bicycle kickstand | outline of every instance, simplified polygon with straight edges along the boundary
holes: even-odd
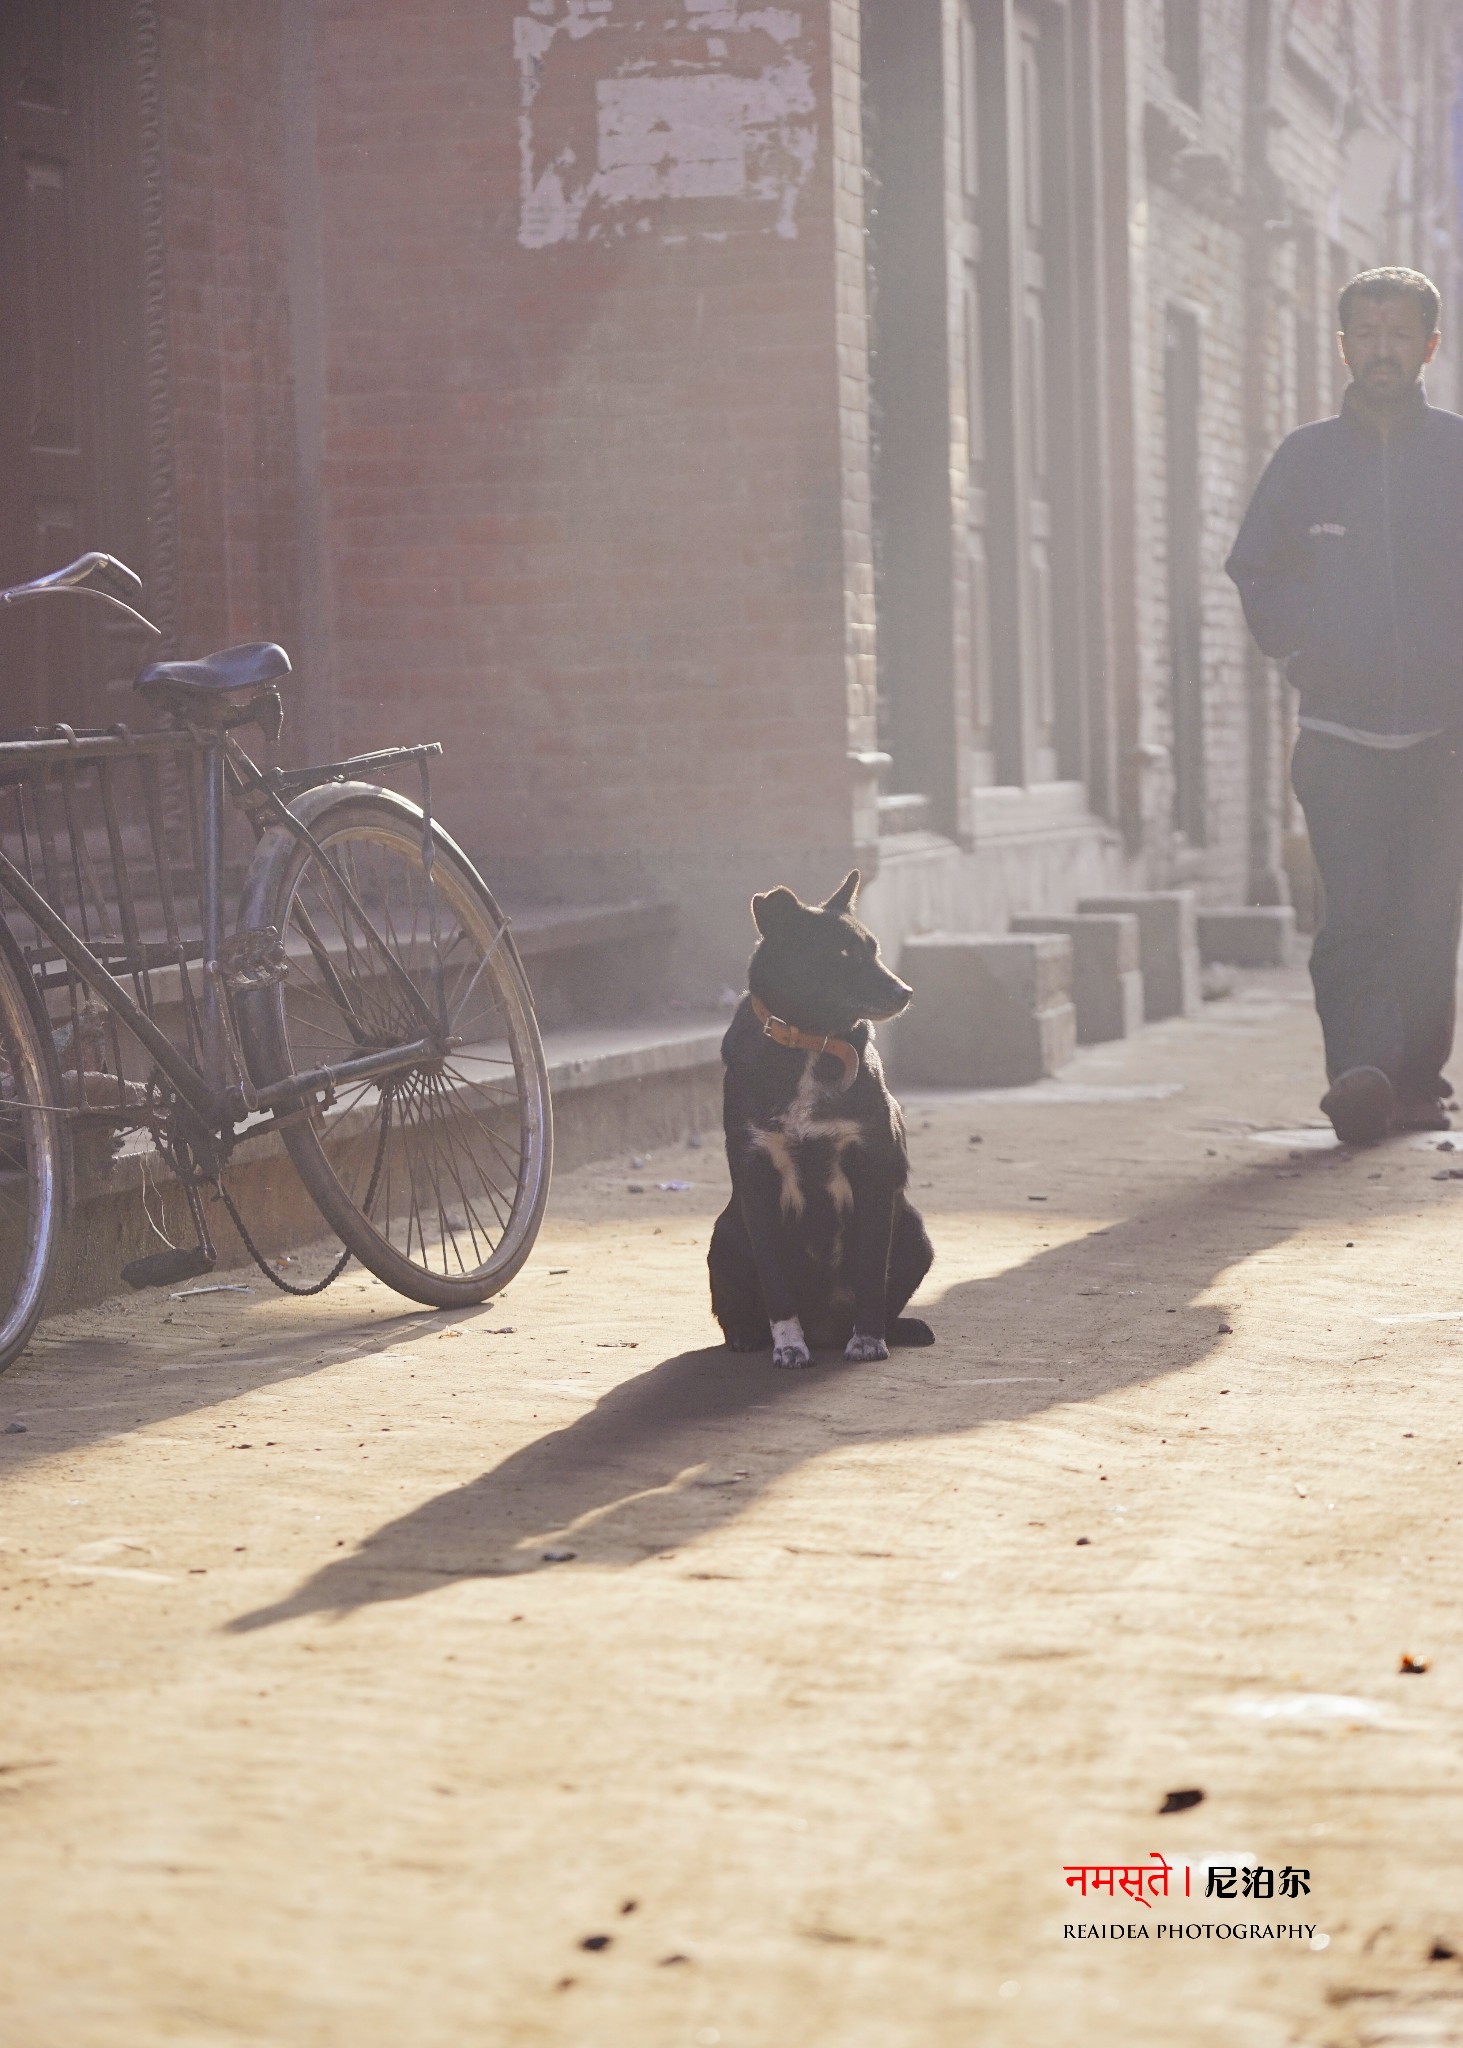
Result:
[[[194,1247],[175,1247],[131,1261],[122,1267],[121,1278],[134,1289],[164,1286],[203,1275],[213,1270],[217,1262],[217,1252],[210,1235],[197,1184],[187,1179],[183,1184],[191,1218],[199,1241]]]

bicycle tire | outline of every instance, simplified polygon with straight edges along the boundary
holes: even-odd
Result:
[[[391,1084],[345,1084],[328,1107],[317,1092],[304,1116],[282,1123],[282,1138],[301,1179],[331,1228],[370,1271],[405,1296],[441,1308],[480,1302],[503,1288],[530,1255],[547,1199],[552,1161],[552,1116],[546,1065],[529,987],[504,916],[466,855],[435,823],[432,881],[426,881],[420,808],[391,792],[349,783],[310,792],[292,806],[430,1007],[435,1000],[431,891],[435,893],[444,990],[459,1047],[393,1077]],[[275,928],[286,950],[285,979],[239,995],[236,1014],[250,1080],[263,1087],[366,1050],[411,1042],[423,1035],[420,1014],[370,941],[337,876],[310,845],[278,823],[260,839],[244,886],[238,929]]]
[[[11,933],[0,920],[0,1372],[23,1352],[42,1313],[70,1203],[71,1153],[69,1125],[60,1110],[62,1082],[48,1018],[34,980]]]

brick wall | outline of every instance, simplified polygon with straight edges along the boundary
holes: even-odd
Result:
[[[1146,193],[1143,285],[1134,316],[1143,326],[1138,414],[1140,492],[1148,538],[1138,557],[1140,631],[1144,680],[1144,739],[1167,757],[1153,760],[1146,778],[1148,856],[1156,878],[1197,882],[1211,901],[1243,902],[1246,890],[1248,770],[1244,627],[1223,566],[1248,495],[1243,398],[1245,368],[1243,174],[1244,10],[1210,0],[1202,14],[1203,81],[1197,109],[1181,100],[1164,57],[1160,7],[1150,6],[1142,49],[1144,122],[1138,174]],[[1173,822],[1175,751],[1170,654],[1167,533],[1168,487],[1164,430],[1166,320],[1171,307],[1196,316],[1199,342],[1204,835],[1193,849],[1175,843]],[[1171,150],[1180,147],[1210,160],[1204,176],[1166,169]]]
[[[178,649],[187,655],[251,637],[293,640],[298,628],[296,458],[291,394],[278,0],[252,0],[247,11],[208,0],[168,0],[160,12],[160,54],[171,443],[178,521]]]
[[[697,0],[599,6],[580,0],[321,0],[315,52],[325,314],[323,501],[338,736],[351,747],[426,732],[450,741],[443,810],[503,885],[591,896],[646,889],[680,896],[733,962],[744,945],[748,888],[780,877],[831,888],[853,844],[848,750],[870,734],[872,709],[856,23],[852,2],[747,11]]]

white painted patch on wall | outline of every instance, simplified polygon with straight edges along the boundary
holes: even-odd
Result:
[[[520,244],[529,250],[656,230],[664,242],[728,239],[726,201],[746,209],[738,228],[795,238],[797,202],[816,162],[815,103],[810,66],[792,49],[801,33],[801,16],[791,9],[729,7],[724,0],[681,0],[685,18],[667,23],[663,4],[651,14],[642,0],[530,0],[532,13],[514,20],[514,49],[520,77]],[[674,72],[657,70],[648,43],[679,26],[685,39],[704,37],[699,58],[683,59]],[[593,35],[606,61],[591,79],[574,45]],[[720,202],[714,218],[696,219],[706,202]],[[587,87],[593,82],[593,128],[588,119]]]
[[[598,191],[610,203],[661,199],[741,196],[746,187],[746,81],[726,75],[702,74],[688,77],[644,76],[602,80],[598,83]]]

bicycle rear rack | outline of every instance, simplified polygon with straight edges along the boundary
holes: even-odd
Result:
[[[47,905],[118,980],[146,1018],[197,1065],[202,1055],[204,854],[198,771],[204,749],[188,732],[80,732],[63,726],[0,739],[0,850]],[[152,1065],[109,1008],[94,999],[48,933],[10,897],[0,892],[0,911],[18,943],[49,1012],[67,1106],[101,1121],[127,1126],[148,1121],[145,1096]]]
[[[122,724],[102,733],[61,726],[0,738],[0,851],[39,900],[32,916],[10,891],[0,888],[0,911],[20,946],[49,1014],[63,1082],[63,1106],[93,1121],[123,1127],[154,1123],[156,1064],[143,1041],[158,1031],[201,1073],[209,1073],[220,1053],[209,1045],[209,1014],[220,993],[208,983],[207,904],[209,825],[204,773],[210,735],[177,728],[135,734]],[[225,749],[240,801],[220,808],[225,868],[243,872],[255,836],[283,815],[282,805],[308,789],[414,765],[422,779],[424,829],[430,835],[427,764],[443,751],[436,742],[378,750],[311,768],[258,770],[228,742]],[[41,920],[48,912],[81,940],[141,1016],[132,1029],[91,992]],[[218,1108],[196,1087],[188,1092],[196,1114],[210,1124]],[[216,946],[222,964],[234,968],[228,944]]]

